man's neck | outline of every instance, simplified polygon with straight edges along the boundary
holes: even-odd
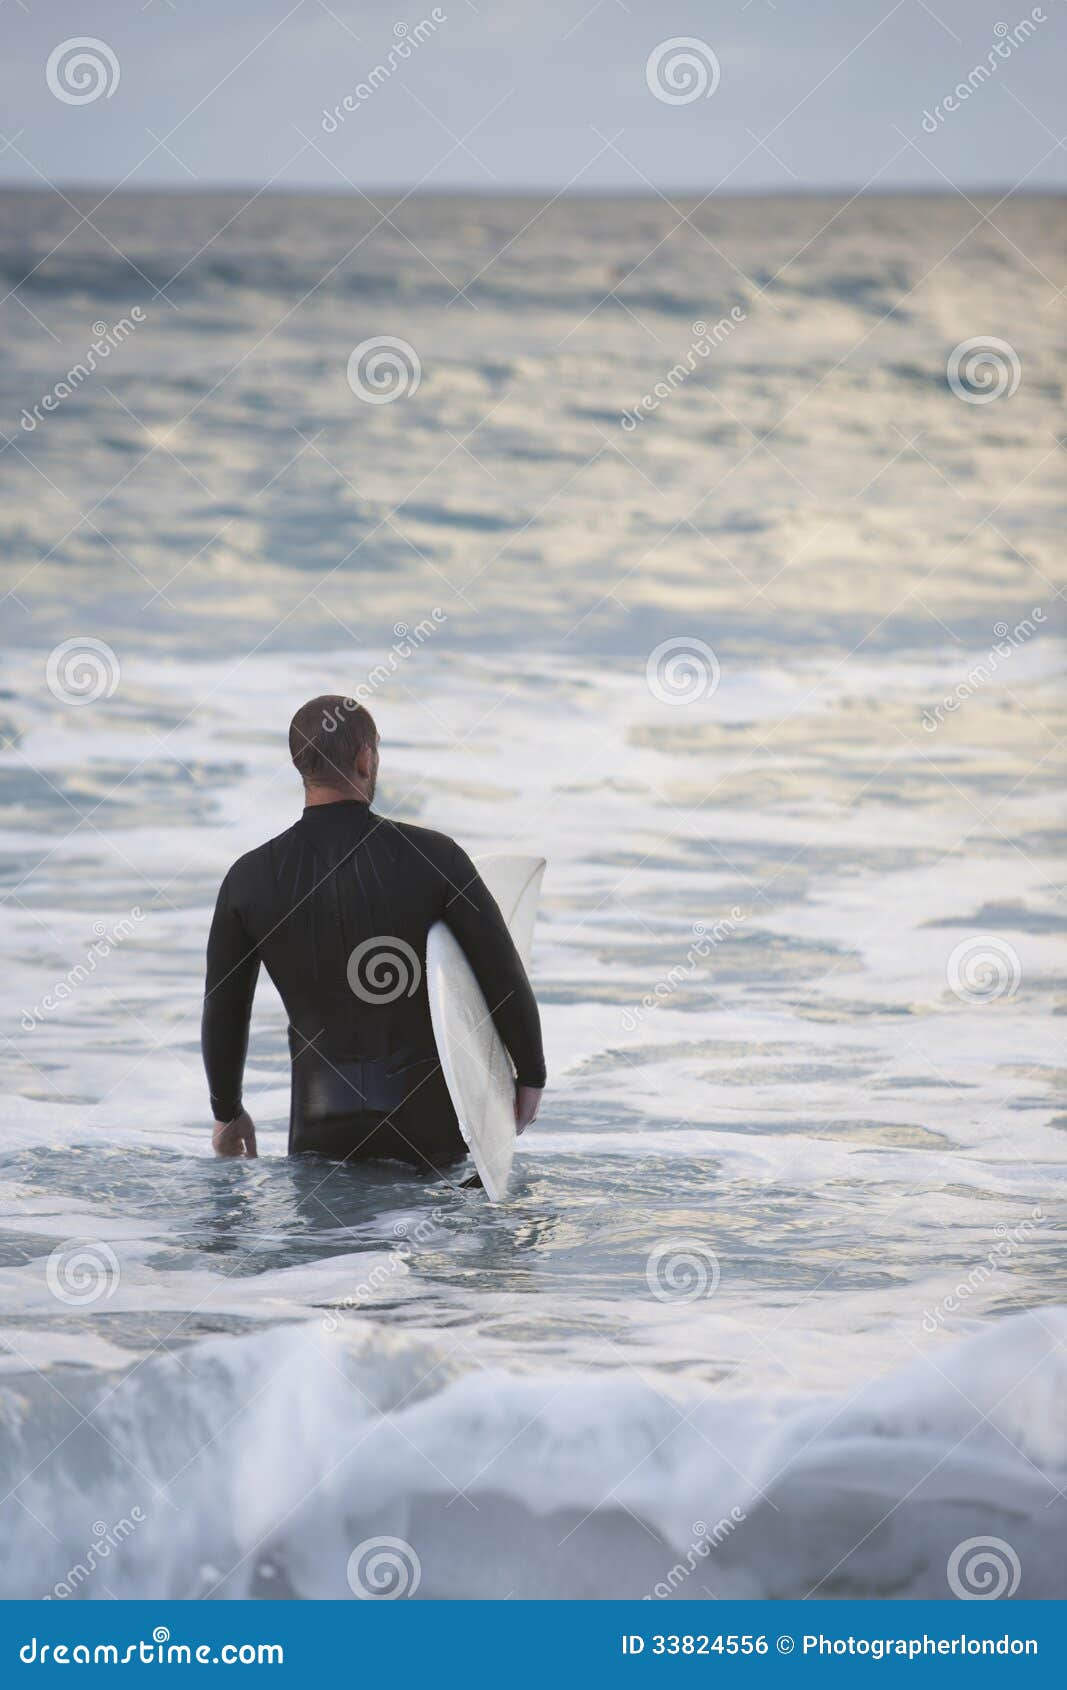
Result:
[[[305,786],[305,807],[316,807],[344,802],[370,803],[370,795],[364,787],[353,784],[346,786],[327,786],[321,785]]]

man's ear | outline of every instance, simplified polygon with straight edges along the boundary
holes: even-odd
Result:
[[[356,770],[359,776],[365,780],[369,779],[373,773],[374,761],[374,754],[373,747],[364,744],[357,753]]]

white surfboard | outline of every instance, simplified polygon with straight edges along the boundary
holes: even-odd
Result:
[[[515,1076],[511,1060],[494,1026],[485,997],[459,944],[445,922],[436,922],[428,934],[426,975],[432,1024],[444,1075],[462,1132],[491,1202],[504,1201],[515,1147]],[[496,855],[475,859],[476,867],[497,902],[525,966],[529,966],[534,924],[545,859],[527,855]]]

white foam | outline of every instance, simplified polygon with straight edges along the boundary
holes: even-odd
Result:
[[[84,1553],[84,1521],[120,1519],[138,1505],[146,1520],[82,1595],[261,1595],[267,1573],[281,1594],[344,1597],[348,1556],[357,1543],[381,1533],[405,1538],[420,1561],[423,1596],[642,1594],[688,1554],[692,1583],[671,1593],[772,1595],[947,1594],[946,1558],[976,1522],[1008,1539],[1023,1568],[1023,1596],[1056,1593],[1056,1561],[1047,1559],[1067,1457],[1062,1414],[1067,1310],[1025,1315],[842,1398],[779,1393],[753,1399],[624,1372],[516,1378],[476,1368],[446,1380],[470,1363],[444,1339],[389,1337],[357,1320],[335,1336],[305,1326],[265,1337],[207,1341],[172,1359],[152,1359],[109,1391],[91,1419],[117,1453],[101,1462],[83,1435],[59,1445],[46,1470],[31,1467],[43,1427],[6,1389],[8,1427],[28,1474],[20,1490],[27,1509],[0,1546],[10,1595],[43,1594]],[[31,1513],[50,1504],[61,1475],[80,1492],[79,1505],[50,1515],[58,1543],[39,1532]],[[726,1522],[708,1554],[698,1549],[714,1522]],[[523,1582],[511,1592],[501,1587],[502,1570]]]

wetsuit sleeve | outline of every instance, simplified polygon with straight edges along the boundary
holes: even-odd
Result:
[[[202,1051],[214,1120],[231,1121],[242,1112],[242,1076],[247,1052],[251,1008],[260,964],[258,954],[233,903],[231,876],[227,876],[220,889],[208,942],[206,979],[201,1034]]]
[[[541,1088],[545,1085],[546,1075],[539,1014],[530,982],[498,906],[467,854],[451,841],[452,853],[447,862],[446,876],[448,883],[445,918],[470,963],[491,1012],[493,1022],[515,1065],[517,1084]]]

